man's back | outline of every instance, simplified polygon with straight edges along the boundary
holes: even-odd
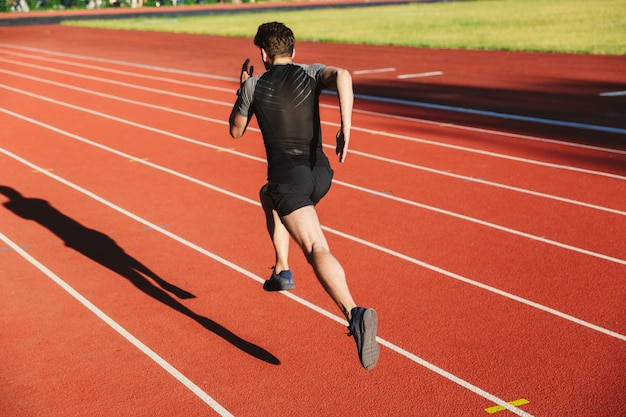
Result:
[[[321,150],[321,135],[318,100],[321,88],[318,84],[319,74],[324,67],[320,65],[304,65],[287,64],[275,66],[260,76],[250,80],[253,91],[252,107],[263,135],[267,153],[270,178],[278,170],[288,169],[298,165],[315,166],[320,158]]]

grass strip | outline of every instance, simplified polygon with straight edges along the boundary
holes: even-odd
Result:
[[[554,52],[626,55],[626,0],[476,0],[466,1],[383,6],[291,11],[276,11],[169,18],[143,18],[71,21],[63,24],[104,28],[218,35],[226,36],[253,37],[259,24],[269,21],[282,21],[293,29],[298,40],[436,48]]]

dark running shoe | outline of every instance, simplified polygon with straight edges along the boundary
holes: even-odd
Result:
[[[273,272],[271,277],[263,284],[263,289],[266,291],[277,291],[290,290],[295,288],[295,283],[294,285],[292,274],[290,270],[285,270],[277,274]]]
[[[348,327],[350,336],[354,336],[358,351],[359,358],[363,367],[369,371],[376,365],[379,355],[379,347],[376,340],[376,334],[378,323],[377,315],[376,311],[372,308],[354,307],[351,312],[351,319]]]

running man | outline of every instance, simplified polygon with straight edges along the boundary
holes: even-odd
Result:
[[[319,281],[347,319],[349,332],[355,339],[361,364],[368,370],[375,366],[379,355],[379,347],[376,341],[378,320],[375,309],[357,306],[349,290],[343,268],[331,253],[319,221],[315,206],[329,190],[333,174],[330,164],[322,149],[321,128],[319,110],[319,96],[323,88],[337,90],[342,125],[336,137],[339,162],[345,162],[349,144],[353,103],[352,78],[347,70],[320,64],[308,65],[294,64],[295,40],[293,32],[282,23],[273,22],[260,25],[253,44],[259,48],[266,72],[253,77],[253,67],[249,67],[249,58],[244,62],[240,78],[241,86],[230,116],[230,133],[233,138],[239,138],[244,134],[252,115],[256,116],[264,141],[268,164],[268,183],[261,188],[260,199],[265,213],[267,228],[275,250],[276,260],[273,273],[263,286],[266,291],[289,290],[295,288],[288,262],[290,235],[301,248]]]

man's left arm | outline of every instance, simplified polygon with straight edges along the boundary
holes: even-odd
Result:
[[[339,161],[344,162],[347,155],[350,136],[351,125],[354,97],[353,93],[352,80],[349,71],[341,68],[333,67],[325,67],[321,75],[321,79],[324,86],[337,91],[340,109],[341,123],[341,127],[336,136],[337,145],[336,152],[339,156]]]

